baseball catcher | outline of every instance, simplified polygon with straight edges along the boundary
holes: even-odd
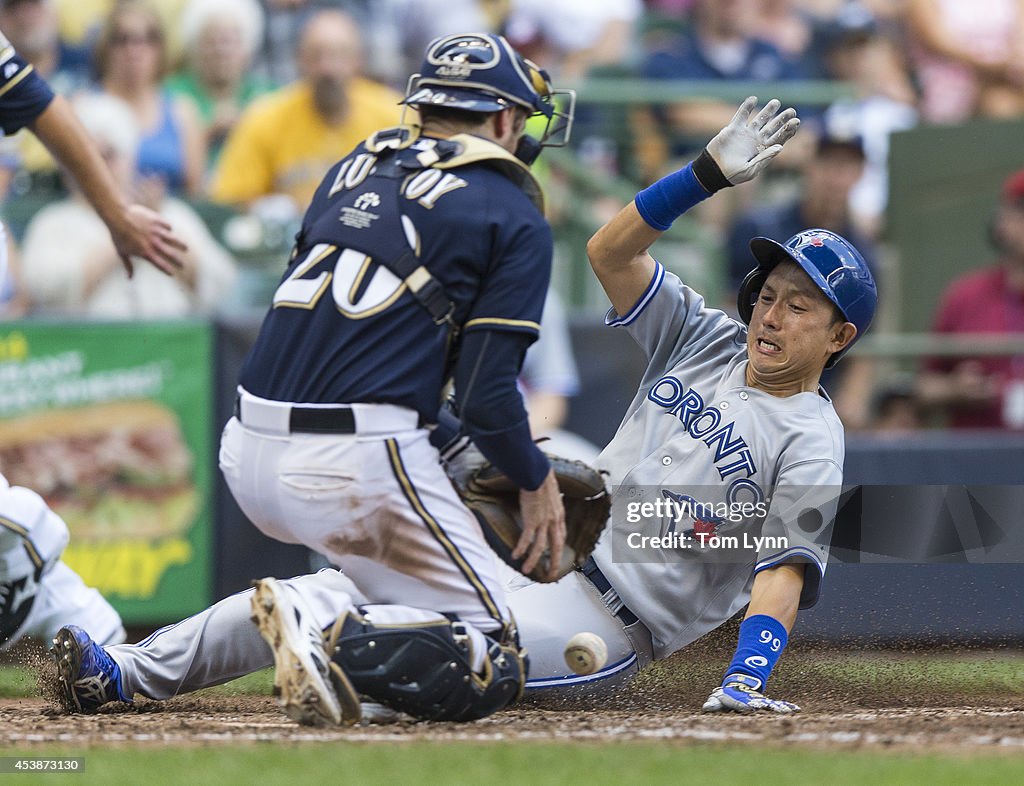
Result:
[[[131,700],[135,693],[163,698],[275,663],[278,694],[285,713],[304,724],[358,722],[362,696],[423,719],[469,720],[486,716],[519,697],[529,668],[498,576],[498,563],[475,518],[447,479],[430,436],[443,392],[453,383],[463,427],[496,470],[476,477],[473,489],[500,493],[499,473],[518,498],[522,525],[513,556],[531,574],[545,555],[547,571],[562,564],[565,512],[550,459],[533,443],[517,380],[526,348],[536,340],[550,274],[553,241],[530,165],[545,144],[565,144],[572,123],[572,93],[554,89],[547,74],[496,34],[451,34],[432,41],[404,101],[418,122],[375,132],[328,170],[307,209],[269,310],[240,373],[235,411],[222,433],[219,466],[239,507],[263,533],[282,542],[303,543],[341,568],[291,580],[262,579],[252,592],[232,597],[136,646],[103,648],[79,627],[61,629],[54,642],[65,708],[86,713],[109,700]],[[526,134],[531,116],[544,127],[537,139]],[[578,547],[589,552],[597,528]],[[333,630],[326,648],[322,632]]]

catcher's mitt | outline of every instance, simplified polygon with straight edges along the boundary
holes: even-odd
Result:
[[[566,539],[561,562],[554,574],[550,574],[548,550],[527,576],[536,582],[550,582],[562,577],[581,564],[590,556],[608,519],[611,502],[602,474],[583,462],[547,455],[560,488],[565,511]],[[526,557],[513,560],[512,555],[523,531],[519,499],[520,489],[503,473],[493,465],[485,461],[462,478],[452,477],[453,482],[464,503],[474,514],[479,522],[488,543],[501,559],[520,572]]]

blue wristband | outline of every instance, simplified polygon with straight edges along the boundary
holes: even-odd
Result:
[[[745,619],[741,625],[737,648],[726,674],[725,683],[730,675],[741,674],[754,678],[758,684],[753,687],[757,690],[763,690],[772,671],[788,641],[788,634],[781,622],[767,615],[760,614]]]
[[[658,231],[666,231],[677,218],[695,205],[711,196],[712,192],[704,188],[693,172],[693,162],[682,169],[662,178],[636,195],[635,203],[639,213],[646,223]]]

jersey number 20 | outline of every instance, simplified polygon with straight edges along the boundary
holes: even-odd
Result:
[[[350,249],[339,250],[335,245],[317,244],[278,287],[273,298],[273,307],[313,309],[330,286],[335,304],[340,313],[351,319],[363,319],[378,313],[390,306],[406,290],[406,284],[388,269],[378,265],[366,280],[372,261],[369,256]],[[333,271],[324,269],[336,255]],[[320,271],[315,277],[307,277],[319,267]]]

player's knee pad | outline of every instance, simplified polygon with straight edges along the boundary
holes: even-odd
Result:
[[[465,633],[464,622],[445,620],[434,623],[421,623],[411,626],[375,624],[352,613],[336,624],[328,639],[328,651],[359,693],[392,708],[423,720],[467,721],[483,718],[513,702],[521,695],[527,674],[527,658],[512,633],[501,642],[485,635],[488,646],[482,675],[474,672],[471,665],[471,638]]]

